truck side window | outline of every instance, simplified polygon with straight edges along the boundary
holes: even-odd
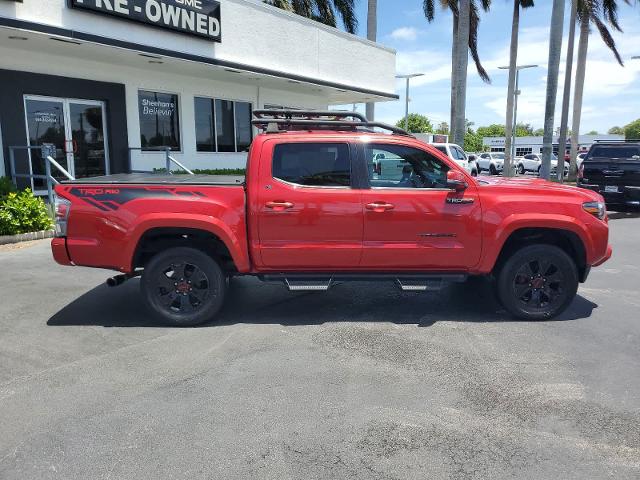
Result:
[[[272,174],[274,178],[291,183],[308,186],[351,186],[351,163],[349,146],[345,144],[333,143],[283,143],[275,146],[272,165]]]
[[[370,184],[372,188],[446,188],[448,166],[427,152],[416,148],[399,145],[385,144],[369,144],[364,147],[368,166]]]

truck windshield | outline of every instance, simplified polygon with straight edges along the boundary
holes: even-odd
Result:
[[[630,159],[635,156],[640,156],[640,146],[598,146],[594,147],[588,157],[610,158],[614,159],[617,158],[621,158]]]

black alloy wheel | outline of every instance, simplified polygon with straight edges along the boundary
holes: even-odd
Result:
[[[551,319],[564,311],[575,297],[578,286],[578,275],[575,263],[569,255],[561,249],[553,245],[540,244],[526,246],[517,251],[505,262],[498,275],[498,295],[501,302],[508,311],[517,317],[529,320]]]
[[[490,174],[493,175],[497,175],[498,173],[494,165],[490,165]]]
[[[226,287],[226,278],[216,261],[204,252],[189,247],[176,247],[164,251],[154,256],[144,270],[141,283],[142,293],[148,308],[166,323],[177,326],[192,326],[206,322],[213,318],[223,304]]]

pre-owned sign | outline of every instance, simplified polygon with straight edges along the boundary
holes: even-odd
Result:
[[[210,39],[217,42],[221,42],[220,2],[213,0],[70,0],[70,5],[74,8],[85,9],[100,13],[116,16]]]

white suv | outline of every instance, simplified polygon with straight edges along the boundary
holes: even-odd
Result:
[[[480,154],[478,160],[478,164],[481,171],[485,170],[489,171],[491,175],[496,175],[502,172],[504,168],[504,161],[505,157],[504,153],[500,152],[489,152]]]
[[[463,149],[456,144],[448,143],[432,143],[433,146],[461,166],[474,177],[478,175],[477,167],[475,161],[469,159]]]

